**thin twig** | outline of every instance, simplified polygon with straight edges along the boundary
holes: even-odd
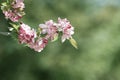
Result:
[[[12,34],[9,32],[0,32],[1,36],[2,35],[8,36]]]

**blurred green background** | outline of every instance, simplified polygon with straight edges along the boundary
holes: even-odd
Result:
[[[120,80],[120,4],[120,0],[25,0],[26,7],[25,10],[26,14],[23,19],[24,23],[36,28],[38,27],[39,23],[43,23],[48,20],[52,19],[56,22],[58,17],[64,18],[68,18],[71,22],[71,23],[75,28],[75,35],[73,36],[75,40],[76,40],[78,44],[78,48],[77,50],[71,46],[71,44],[67,41],[63,44],[62,44],[59,39],[58,41],[53,43],[49,42],[49,43],[45,49],[40,53],[38,53],[28,48],[21,45],[15,40],[9,36],[6,36],[0,35],[0,80]],[[0,31],[8,31],[9,26],[2,13],[0,9]],[[0,2],[4,1],[5,0],[0,0]]]

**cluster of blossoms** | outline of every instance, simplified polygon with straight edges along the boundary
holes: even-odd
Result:
[[[71,44],[75,47],[77,47],[76,44],[75,40],[72,37],[72,36],[74,33],[74,28],[66,18],[64,19],[58,18],[58,20],[59,21],[55,22],[52,20],[47,21],[43,24],[39,24],[38,30],[33,29],[29,26],[26,24],[20,22],[19,20],[24,14],[24,10],[25,6],[23,2],[23,0],[7,0],[7,2],[2,3],[1,10],[2,8],[3,13],[5,16],[5,18],[10,20],[14,29],[16,30],[18,36],[18,40],[20,44],[25,44],[32,49],[33,49],[38,52],[41,52],[45,47],[48,43],[48,41],[52,41],[52,42],[57,40],[58,37],[61,36],[61,39],[62,43],[66,41],[64,40],[70,40]],[[17,22],[20,25],[16,25]]]
[[[9,0],[6,2],[2,3],[1,10],[2,8],[3,13],[5,16],[5,18],[11,20],[13,22],[18,22],[19,20],[20,19],[21,19],[24,14],[25,14],[23,10],[25,7],[24,2],[23,4],[23,0]]]
[[[46,21],[45,24],[39,24],[39,30],[41,31],[37,32],[36,31],[35,29],[32,29],[27,25],[23,23],[20,25],[18,34],[19,42],[23,44],[24,43],[28,45],[28,47],[29,47],[35,50],[36,51],[40,52],[44,49],[48,42],[48,40],[53,41],[58,37],[60,33],[62,33],[62,37],[61,39],[63,43],[66,39],[68,39],[72,38],[72,36],[74,33],[74,29],[70,23],[67,19],[64,19],[58,18],[58,23],[53,22],[53,20]],[[43,35],[45,36],[40,36]]]

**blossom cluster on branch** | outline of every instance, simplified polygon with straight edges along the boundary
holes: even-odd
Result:
[[[22,22],[22,24],[20,20],[25,14],[24,11],[25,6],[24,1],[25,0],[8,0],[5,2],[3,2],[1,8],[6,19],[11,21],[10,22],[10,23],[16,32],[18,36],[19,37],[17,37],[20,44],[25,44],[32,49],[33,49],[38,52],[41,52],[45,47],[48,43],[48,41],[51,41],[52,42],[57,40],[59,36],[60,38],[61,36],[61,39],[62,43],[66,41],[64,40],[70,40],[71,44],[76,48],[77,48],[77,44],[75,40],[72,37],[72,36],[74,33],[74,28],[71,24],[66,18],[64,19],[58,18],[58,20],[59,21],[55,22],[52,20],[46,21],[45,23],[41,24],[39,24],[38,30],[32,28],[26,24]]]
[[[19,20],[20,19],[21,19],[24,14],[25,16],[24,10],[25,6],[23,2],[23,0],[7,0],[7,2],[2,3],[1,10],[2,8],[3,14],[4,14],[6,19],[9,19],[13,22],[18,22]]]

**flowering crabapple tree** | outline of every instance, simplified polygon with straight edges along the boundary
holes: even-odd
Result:
[[[9,28],[9,35],[11,32],[15,32],[13,33],[18,35],[17,36],[16,38],[17,38],[20,44],[24,44],[28,46],[29,48],[33,49],[38,52],[40,52],[45,48],[48,43],[48,41],[49,41],[53,42],[57,40],[59,36],[61,38],[61,42],[63,43],[67,40],[69,40],[72,45],[76,48],[77,48],[77,44],[75,40],[74,40],[72,36],[74,33],[74,28],[71,24],[66,18],[64,19],[58,18],[58,21],[56,22],[52,21],[54,20],[49,20],[44,23],[40,24],[39,25],[37,30],[32,28],[28,25],[24,23],[23,24],[23,20],[22,22],[21,19],[25,14],[24,9],[25,7],[24,0],[6,0],[6,1],[1,3],[1,9],[4,15],[6,20],[8,20],[8,21],[11,26],[11,28]],[[1,32],[1,34],[4,34],[4,32]]]

